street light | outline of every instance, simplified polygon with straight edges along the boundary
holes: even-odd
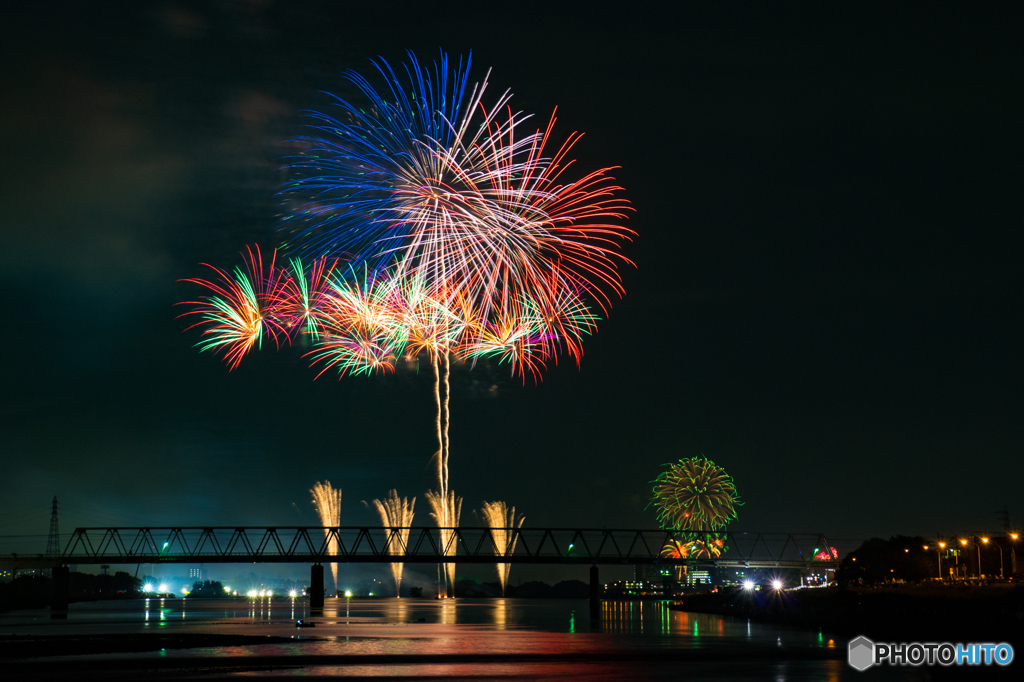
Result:
[[[946,543],[941,541],[936,544],[938,545],[937,549],[938,565],[939,579],[943,581],[943,576],[941,566],[941,551],[945,549]],[[927,545],[924,549],[928,549]]]
[[[971,542],[966,539],[960,539],[961,545],[966,546],[970,544],[975,545],[978,549],[978,576],[980,581],[982,575],[981,570],[981,556],[980,552],[981,548],[980,544],[975,542]]]
[[[1003,578],[1003,557],[1001,547],[997,542],[992,544],[999,549],[1000,555],[1000,578]],[[983,543],[987,545],[989,541],[989,538],[982,537],[981,539]]]

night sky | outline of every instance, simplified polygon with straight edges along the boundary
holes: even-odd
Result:
[[[473,81],[492,68],[492,91],[513,90],[513,105],[545,118],[557,105],[561,132],[586,131],[576,156],[586,169],[614,164],[636,212],[628,223],[639,235],[624,251],[638,266],[622,270],[627,293],[586,343],[581,370],[565,362],[524,386],[500,367],[456,368],[452,400],[451,485],[465,499],[464,524],[483,500],[505,500],[525,514],[527,526],[655,527],[648,485],[666,462],[703,453],[731,472],[744,502],[733,529],[825,532],[837,538],[992,531],[1003,506],[1020,522],[1024,442],[1021,198],[1024,160],[1024,63],[1021,7],[952,9],[920,5],[768,9],[636,10],[637,3],[579,4],[571,11],[549,3],[418,4],[414,10],[387,3],[227,1],[210,3],[28,3],[4,9],[0,87],[0,279],[4,332],[0,337],[0,535],[46,533],[51,496],[61,499],[63,532],[79,525],[318,524],[306,491],[323,478],[344,489],[342,525],[378,524],[362,503],[391,489],[419,498],[417,524],[429,525],[423,493],[433,485],[433,402],[431,373],[316,379],[299,348],[253,353],[231,374],[216,356],[198,353],[175,304],[199,293],[178,279],[203,275],[200,261],[231,267],[245,244],[278,245],[287,140],[302,133],[303,110],[325,105],[324,91],[352,94],[339,75],[377,56],[399,63],[410,48],[424,60],[473,52]]]

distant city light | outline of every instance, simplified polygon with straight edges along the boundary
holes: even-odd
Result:
[[[782,582],[779,580],[774,580],[772,583],[773,588],[776,590],[781,590],[782,588]]]
[[[226,593],[231,594],[232,591],[230,587],[226,586],[225,585],[224,590]]]
[[[258,594],[256,590],[250,590],[247,594],[248,597],[254,597],[258,596]]]
[[[352,592],[350,591],[345,591],[344,594],[345,598],[346,596],[347,598],[352,596]]]
[[[744,581],[743,585],[745,590],[750,590],[754,588],[754,582],[749,580],[745,581]]]
[[[143,591],[146,592],[152,592],[153,590],[153,585],[149,583],[147,583],[143,585]]]
[[[168,592],[168,588],[166,584],[160,584],[158,588],[158,592],[162,593],[166,593]]]
[[[289,596],[293,598],[295,598],[297,595],[297,591],[295,590],[290,590],[289,592]]]

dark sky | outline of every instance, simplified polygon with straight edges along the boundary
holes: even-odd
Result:
[[[623,271],[627,294],[587,344],[581,370],[565,363],[526,387],[492,367],[456,371],[452,411],[451,487],[466,498],[465,517],[484,500],[504,499],[525,513],[528,525],[654,527],[648,484],[668,461],[704,453],[731,472],[744,499],[736,529],[822,531],[837,537],[992,530],[1003,505],[1020,521],[1024,428],[1020,201],[1024,167],[1024,68],[1021,6],[953,9],[914,4],[774,9],[638,10],[639,3],[594,4],[418,3],[414,10],[389,3],[228,1],[193,3],[28,3],[4,9],[0,71],[0,280],[4,332],[0,337],[0,534],[45,533],[51,496],[62,499],[64,530],[87,524],[316,524],[307,489],[325,478],[344,489],[343,524],[377,524],[361,503],[393,488],[421,499],[418,522],[427,524],[422,494],[432,483],[432,400],[429,374],[316,380],[297,349],[256,353],[231,374],[215,356],[197,353],[174,304],[197,293],[179,278],[198,276],[201,260],[230,267],[245,244],[276,245],[285,141],[301,132],[302,110],[325,103],[319,91],[348,92],[339,75],[378,55],[399,63],[409,48],[424,58],[473,51],[476,80],[491,66],[493,90],[512,89],[517,107],[545,116],[558,105],[561,129],[587,131],[577,156],[586,168],[619,164],[639,237],[625,249],[638,268]]]

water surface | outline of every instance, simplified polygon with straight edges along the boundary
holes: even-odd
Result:
[[[150,664],[232,676],[336,676],[372,678],[555,679],[820,680],[867,679],[844,662],[847,639],[816,632],[711,615],[677,612],[658,602],[605,602],[599,619],[592,619],[586,600],[469,599],[449,600],[405,599],[328,599],[322,612],[311,613],[304,599],[274,598],[195,599],[156,599],[72,604],[65,619],[54,619],[47,610],[0,613],[0,635],[133,635],[149,633],[240,635],[270,635],[289,638],[289,642],[225,647],[203,647],[138,653],[54,656],[38,661],[50,665],[64,661],[98,670],[106,665],[139,671]],[[927,671],[910,669],[869,670],[871,679],[924,680]],[[295,628],[298,618],[316,624],[316,628]]]

